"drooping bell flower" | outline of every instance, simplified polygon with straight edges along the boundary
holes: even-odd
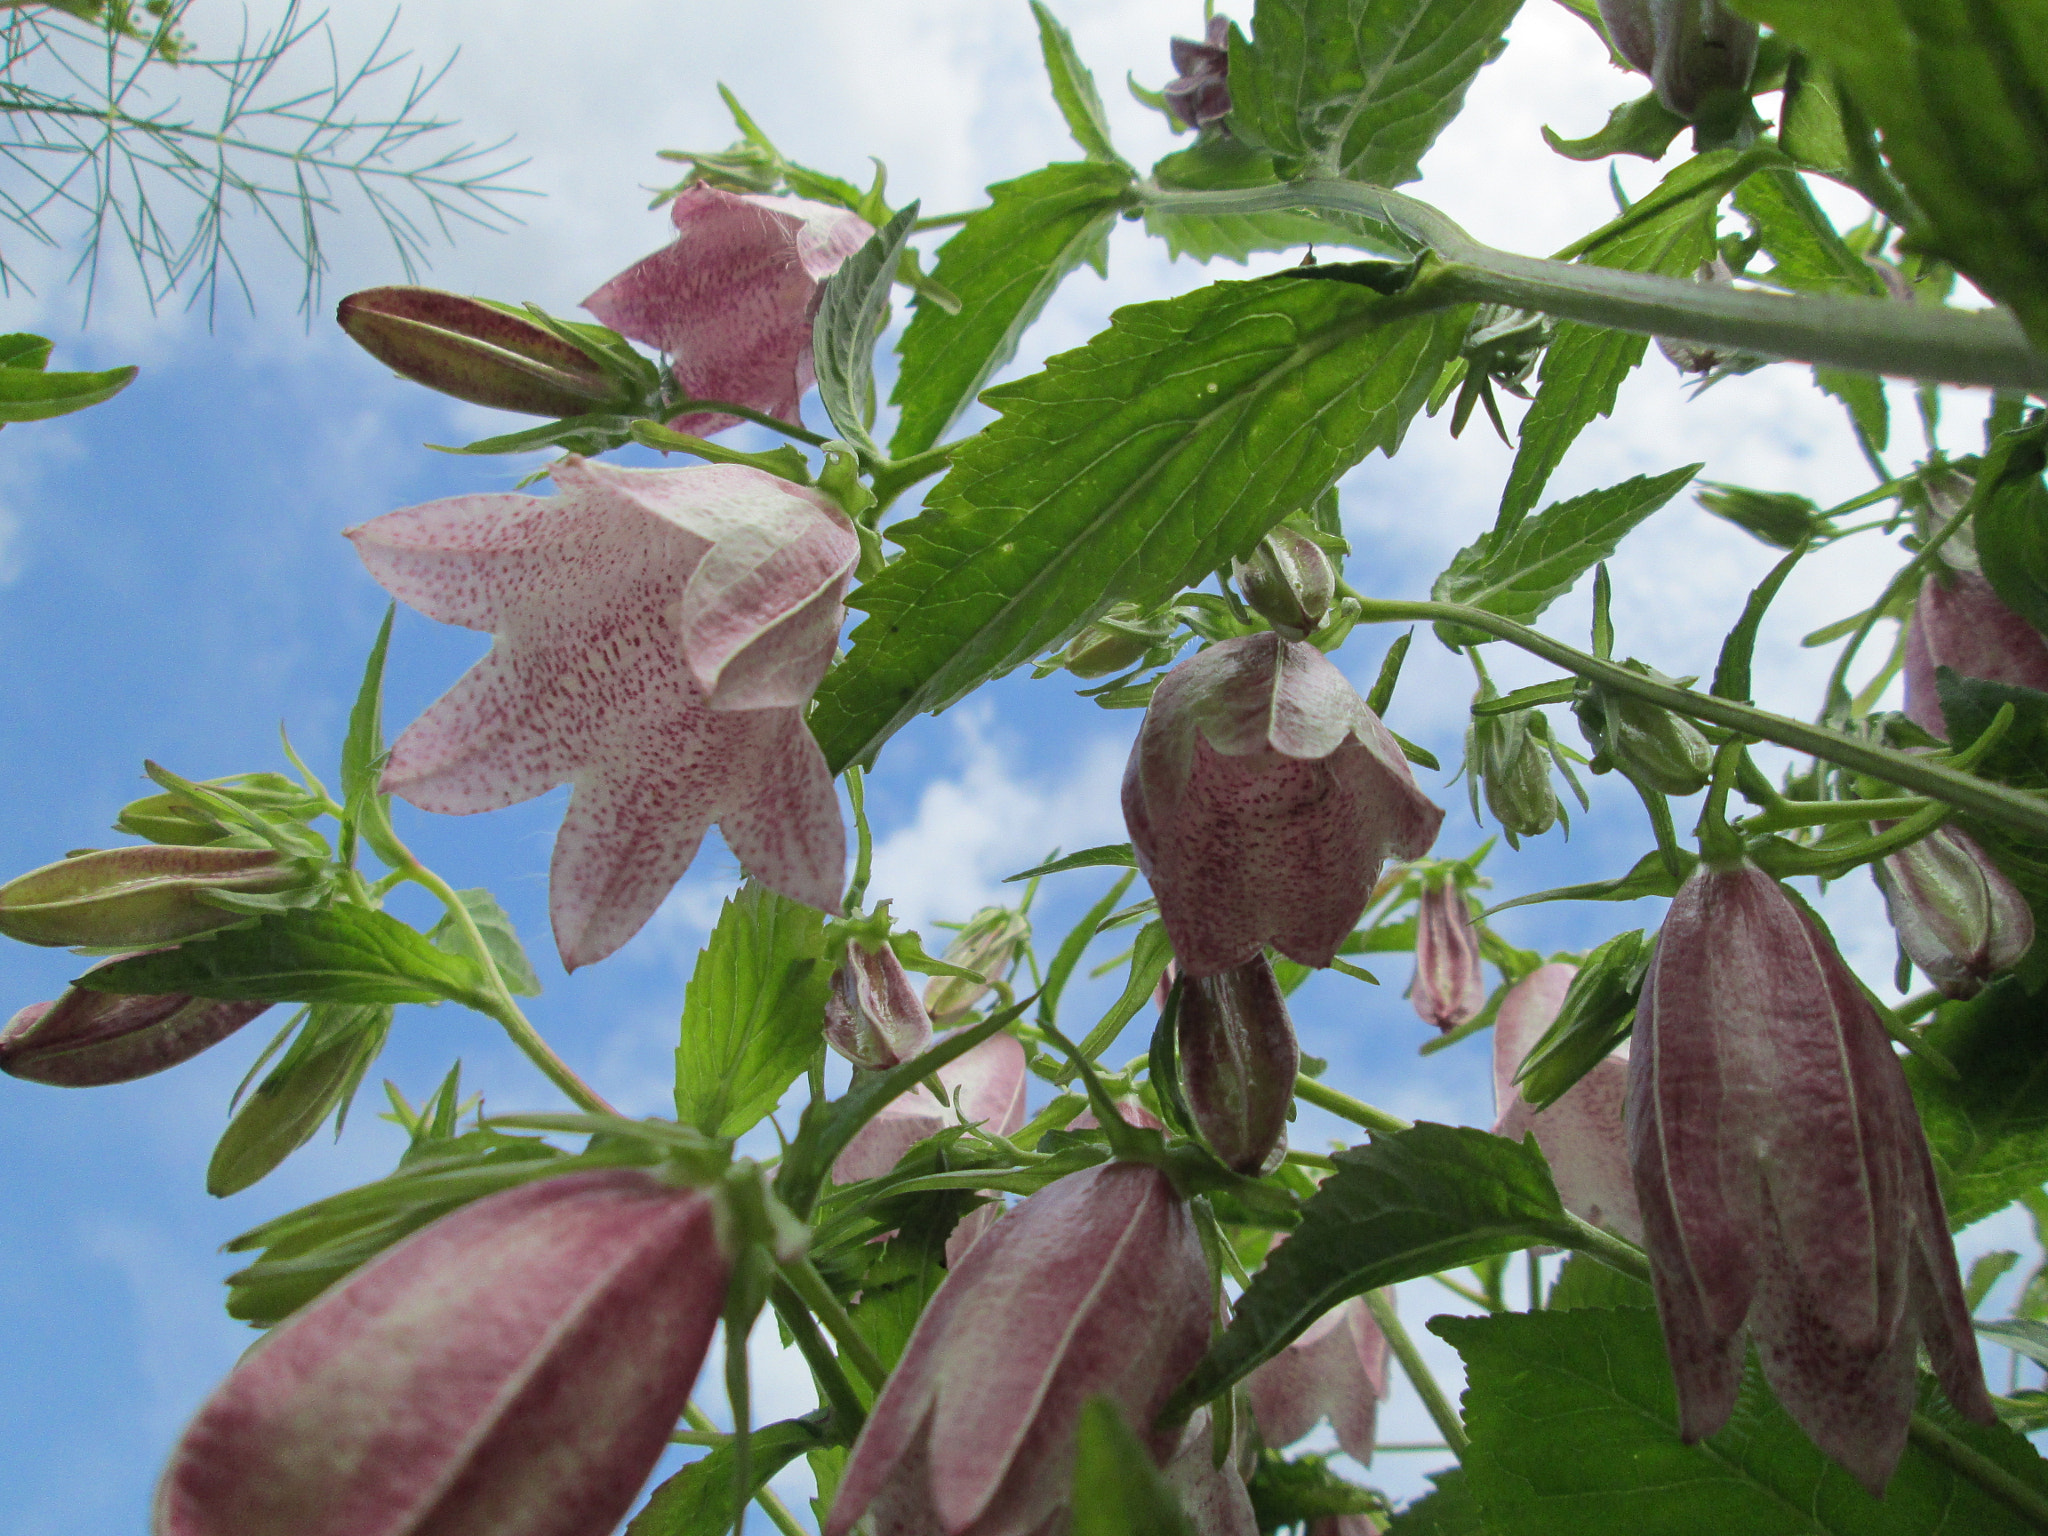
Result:
[[[1969,1419],[1995,1423],[1927,1145],[1902,1070],[1871,1004],[1824,934],[1769,874],[1741,861],[1702,865],[1673,899],[1643,988],[1634,1032],[1628,1110],[1629,1148],[1663,1332],[1676,1379],[1682,1437],[1690,1444],[1721,1429],[1736,1404],[1747,1330],[1778,1400],[1815,1443],[1876,1495],[1886,1484],[1904,1447],[1914,1402],[1915,1348],[1923,1343],[1948,1398]]]
[[[678,388],[690,398],[734,403],[796,422],[802,395],[815,381],[811,327],[820,284],[873,235],[873,226],[851,211],[798,197],[732,193],[700,183],[681,190],[669,205],[677,239],[602,285],[582,305],[607,326],[668,355]],[[669,423],[673,429],[702,436],[730,428],[742,418],[718,412],[686,412]]]
[[[1267,633],[1222,641],[1174,668],[1158,683],[1127,765],[1121,800],[1140,868],[1150,882],[1183,976],[1207,977],[1246,963],[1266,944],[1303,965],[1327,966],[1362,914],[1386,857],[1417,858],[1430,848],[1444,813],[1416,787],[1397,743],[1336,667],[1316,647]]]
[[[1974,840],[1948,825],[1870,866],[1886,903],[1901,949],[1945,997],[1961,999],[1975,996],[1993,975],[2016,964],[2032,945],[2035,935],[2034,915],[2022,894]]]
[[[1416,967],[1410,998],[1419,1017],[1445,1031],[1475,1018],[1484,1006],[1486,993],[1481,967],[1479,935],[1472,918],[1470,900],[1454,879],[1427,886],[1417,902]]]
[[[1025,1536],[1056,1527],[1069,1501],[1079,1416],[1090,1397],[1108,1396],[1162,1466],[1178,1446],[1180,1434],[1155,1428],[1156,1414],[1206,1350],[1214,1313],[1210,1277],[1190,1209],[1160,1170],[1137,1164],[1108,1163],[1062,1178],[1018,1205],[951,1271],[928,1305],[853,1447],[825,1527],[825,1536],[845,1536],[865,1513],[876,1530],[967,1536]]]
[[[1194,1413],[1163,1473],[1166,1484],[1173,1491],[1196,1536],[1259,1536],[1259,1523],[1246,1483],[1243,1461],[1236,1443],[1227,1449],[1221,1465],[1216,1462],[1214,1421],[1208,1408]]]
[[[269,1008],[269,1003],[195,998],[184,994],[116,995],[73,986],[53,1002],[33,1004],[18,1011],[0,1032],[0,1071],[25,1080],[66,1087],[94,1087],[135,1080],[182,1063],[223,1040]]]
[[[1176,1047],[1184,1098],[1197,1130],[1226,1166],[1255,1178],[1277,1167],[1286,1150],[1286,1126],[1299,1067],[1299,1050],[1285,998],[1265,956],[1257,955],[1246,964],[1215,975],[1184,980],[1176,1023]]]
[[[2048,639],[2006,605],[1986,579],[1977,573],[1957,570],[1930,574],[1922,583],[1907,630],[1903,673],[1906,714],[1914,723],[1943,740],[1948,733],[1938,694],[1936,668],[1947,666],[1959,675],[2048,692]]]
[[[1375,1446],[1377,1407],[1388,1395],[1389,1345],[1362,1297],[1353,1297],[1326,1312],[1292,1343],[1252,1372],[1245,1385],[1262,1441],[1276,1450],[1295,1443],[1326,1419],[1331,1424],[1342,1450],[1362,1464],[1370,1464]]]
[[[1564,962],[1540,966],[1510,989],[1503,999],[1494,1026],[1493,1078],[1497,1117],[1494,1134],[1518,1141],[1534,1132],[1566,1209],[1640,1245],[1643,1227],[1630,1168],[1625,1132],[1629,1053],[1626,1043],[1599,1062],[1557,1101],[1539,1112],[1522,1094],[1514,1081],[1521,1064],[1557,1017],[1577,968]]]
[[[856,1065],[871,1070],[885,1070],[920,1055],[931,1043],[932,1023],[900,960],[886,943],[872,946],[856,940],[849,942],[844,957],[833,976],[832,990],[826,1004],[824,1034],[829,1045]]]
[[[722,1308],[729,1270],[707,1194],[669,1186],[645,1170],[618,1168],[566,1175],[495,1194],[452,1213],[399,1243],[294,1315],[251,1350],[199,1411],[179,1443],[157,1491],[154,1536],[599,1536],[613,1532],[656,1463],[688,1399]]]
[[[550,864],[550,912],[562,960],[570,970],[608,956],[639,929],[686,870],[713,821],[749,874],[784,897],[836,912],[844,869],[844,835],[830,773],[802,715],[835,647],[858,541],[847,517],[824,494],[740,465],[633,471],[570,457],[552,468],[558,495],[479,494],[437,501],[377,518],[348,532],[370,573],[393,595],[436,620],[493,633],[493,650],[397,739],[381,787],[425,810],[459,814],[504,808],[571,781],[575,788]]]
[[[1173,116],[1188,127],[1200,129],[1227,116],[1232,108],[1227,80],[1229,60],[1228,46],[1231,24],[1228,18],[1213,15],[1208,21],[1203,42],[1176,37],[1170,40],[1170,54],[1178,76],[1162,89],[1166,105]]]

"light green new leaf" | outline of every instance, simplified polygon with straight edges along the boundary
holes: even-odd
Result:
[[[2042,1004],[2015,978],[1993,984],[1972,1001],[1945,1004],[1926,1036],[1928,1045],[1956,1068],[1957,1079],[1935,1071],[1916,1055],[1901,1059],[1925,1125],[1951,1226],[1959,1229],[2003,1208],[2048,1181],[2048,1053],[2041,1049]]]
[[[1524,623],[1530,623],[1595,565],[1613,554],[1621,539],[1678,493],[1704,466],[1695,463],[1654,477],[1642,476],[1550,506],[1506,535],[1484,535],[1460,551],[1433,584],[1432,598],[1479,608]],[[1441,620],[1436,627],[1440,638],[1453,647],[1481,643],[1492,637]]]
[[[1594,134],[1575,140],[1564,138],[1546,126],[1542,130],[1545,141],[1554,152],[1577,161],[1593,161],[1624,153],[1652,161],[1661,159],[1676,136],[1687,126],[1686,120],[1671,112],[1653,93],[1616,107],[1611,111],[1607,122]]]
[[[1536,504],[1548,480],[1580,432],[1595,419],[1611,414],[1621,384],[1645,356],[1648,338],[1568,321],[1557,326],[1543,363],[1539,390],[1519,429],[1517,454],[1504,491],[1496,531],[1512,530]],[[1714,214],[1737,153],[1719,150],[1685,162],[1667,176],[1657,189],[1584,243],[1583,259],[1598,265],[1676,277],[1690,276],[1713,254]]]
[[[890,530],[905,552],[848,599],[871,616],[853,633],[851,653],[822,686],[810,722],[833,769],[870,761],[885,739],[916,714],[937,710],[1073,635],[1119,600],[1153,608],[1246,549],[1284,516],[1309,505],[1373,447],[1392,452],[1463,332],[1464,308],[1416,314],[1428,297],[1386,297],[1348,281],[1285,280],[1220,283],[1178,298],[1122,309],[1088,346],[1050,360],[1044,372],[986,393],[1003,416],[965,446],[919,516]]]
[[[1112,144],[1108,121],[1091,73],[1080,60],[1069,32],[1039,0],[1032,0],[1032,9],[1038,24],[1041,50],[1054,96],[1073,138],[1090,160],[1116,166],[1124,163]]]
[[[1229,71],[1232,107],[1229,125],[1237,137],[1321,173],[1391,187],[1417,178],[1420,158],[1459,111],[1471,79],[1504,47],[1503,34],[1521,0],[1259,0],[1254,15],[1252,43],[1233,30]]]
[[[1465,1424],[1472,1443],[1462,1465],[1490,1536],[1581,1536],[1588,1531],[1626,1531],[1631,1536],[2017,1536],[2032,1527],[2003,1503],[1910,1444],[1881,1502],[1823,1456],[1774,1402],[1752,1357],[1729,1427],[1694,1447],[1678,1438],[1675,1394],[1656,1315],[1647,1308],[1562,1310],[1475,1318],[1437,1317],[1428,1326],[1458,1350],[1466,1366]],[[2012,1430],[1963,1424],[1924,1376],[1921,1408],[1975,1450],[2035,1487],[2048,1487],[2040,1457]]]
[[[393,1018],[389,1005],[316,1004],[308,1010],[287,1053],[242,1104],[214,1150],[206,1176],[207,1192],[220,1198],[257,1183],[309,1139],[331,1112],[344,1116],[362,1077],[382,1050]]]
[[[134,365],[98,372],[46,373],[33,366],[0,366],[0,424],[44,420],[76,412],[104,402],[120,392],[136,377],[138,370]]]
[[[1471,1128],[1421,1123],[1336,1155],[1336,1170],[1302,1208],[1302,1222],[1256,1274],[1235,1308],[1231,1323],[1175,1399],[1179,1407],[1205,1402],[1282,1349],[1329,1309],[1353,1295],[1538,1244],[1567,1243],[1571,1230],[1545,1160],[1536,1148]]]
[[[872,351],[888,322],[891,286],[920,206],[914,202],[903,209],[836,270],[822,286],[813,325],[813,355],[820,398],[841,437],[879,458],[881,453],[869,433],[876,412]]]
[[[507,989],[517,996],[538,996],[543,989],[510,917],[488,889],[470,888],[456,893],[477,929]],[[445,915],[428,934],[431,943],[450,954],[469,956],[468,943],[453,915]]]
[[[1084,1406],[1077,1432],[1072,1518],[1068,1536],[1195,1536],[1195,1530],[1174,1493],[1153,1466],[1151,1456],[1112,1401],[1098,1395]]]
[[[938,441],[997,370],[1013,356],[1019,339],[1066,276],[1085,260],[1101,269],[1106,260],[1106,239],[1131,180],[1129,170],[1119,164],[1059,163],[989,189],[991,205],[975,213],[940,249],[933,277],[961,301],[956,314],[920,296],[913,303],[913,318],[898,348],[904,361],[891,399],[903,411],[889,451],[899,460],[923,451]]]
[[[738,1136],[768,1114],[819,1048],[831,972],[826,960],[822,913],[747,881],[724,905],[706,948],[701,952],[686,991],[676,1063],[676,1104],[679,1121],[715,1136]]]
[[[250,923],[167,950],[118,961],[87,973],[78,984],[100,991],[128,994],[182,993],[204,998],[361,1004],[427,1003],[452,1000],[479,1007],[485,991],[481,969],[467,956],[446,953],[413,928],[386,913],[350,904],[323,909],[300,909],[261,916]]]
[[[1737,0],[1736,8],[1762,21],[1817,61],[1833,67],[1858,106],[1882,132],[1886,157],[1925,221],[1908,232],[1913,245],[1947,259],[1987,293],[2012,308],[2037,345],[2048,345],[2048,128],[2048,0],[1867,0],[1854,4],[1817,4],[1810,0]]]

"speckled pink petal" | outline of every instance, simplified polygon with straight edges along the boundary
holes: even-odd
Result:
[[[830,772],[799,710],[707,711],[708,731],[745,740],[744,763],[737,754],[717,819],[728,844],[747,872],[778,893],[829,913],[838,914],[845,877],[844,830]]]
[[[1216,1465],[1211,1414],[1205,1407],[1193,1416],[1163,1474],[1198,1536],[1258,1536],[1259,1526],[1246,1484],[1233,1455],[1227,1454],[1221,1466]]]
[[[1479,1015],[1487,995],[1482,975],[1478,933],[1471,917],[1471,902],[1454,881],[1426,889],[1418,902],[1415,974],[1410,999],[1419,1017],[1442,1030],[1452,1029]]]
[[[1388,1346],[1362,1298],[1354,1297],[1321,1316],[1295,1341],[1254,1371],[1245,1384],[1262,1439],[1274,1449],[1293,1444],[1326,1418],[1336,1432],[1341,1449],[1365,1465],[1372,1461],[1378,1403],[1386,1396]]]
[[[397,738],[383,773],[379,788],[425,810],[443,814],[468,814],[498,809],[542,795],[570,778],[592,753],[583,713],[574,701],[573,682],[590,675],[581,668],[557,666],[557,657],[496,646]],[[570,721],[559,722],[564,702],[570,703]]]
[[[179,1444],[157,1493],[156,1536],[593,1536],[614,1529],[657,1459],[694,1383],[723,1302],[728,1270],[705,1195],[667,1186],[640,1169],[612,1169],[545,1180],[483,1199],[421,1230],[333,1288],[259,1343],[201,1409]]]
[[[1983,576],[1967,570],[1924,578],[1908,625],[1904,671],[1905,714],[1932,734],[1946,740],[1947,728],[1939,703],[1935,668],[1945,665],[1965,677],[1978,678],[2048,692],[2048,639],[2005,604]]]

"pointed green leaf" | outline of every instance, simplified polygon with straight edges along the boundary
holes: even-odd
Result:
[[[1674,896],[1697,862],[1697,855],[1681,848],[1678,859],[1679,870],[1674,874],[1660,851],[1654,851],[1642,857],[1625,875],[1608,880],[1552,889],[1510,899],[1487,909],[1486,917],[1514,907],[1561,900],[1631,901],[1647,896]]]
[[[1069,33],[1040,0],[1032,0],[1032,9],[1038,24],[1041,49],[1054,97],[1073,138],[1090,160],[1116,166],[1123,163],[1112,142],[1107,118],[1090,70],[1081,62]]]
[[[511,919],[489,890],[475,887],[456,893],[477,929],[507,989],[517,996],[538,996],[543,989]],[[430,942],[447,953],[469,957],[468,942],[452,914],[445,915],[428,934]]]
[[[1152,999],[1173,953],[1162,923],[1155,920],[1143,925],[1134,943],[1126,985],[1118,999],[1082,1041],[1080,1051],[1092,1060],[1107,1049],[1146,1003]],[[1079,1073],[1071,1063],[1062,1067],[1053,1079],[1061,1085],[1072,1081]]]
[[[0,366],[0,423],[41,421],[69,414],[102,403],[120,392],[137,376],[138,368],[131,366],[96,372],[47,373],[28,365]]]
[[[1626,1531],[1631,1536],[1962,1536],[2017,1536],[2033,1528],[2006,1505],[1911,1444],[1882,1500],[1872,1499],[1851,1476],[1826,1459],[1774,1402],[1752,1357],[1729,1427],[1691,1447],[1678,1438],[1675,1395],[1656,1316],[1646,1308],[1505,1313],[1483,1318],[1437,1317],[1428,1326],[1458,1350],[1466,1365],[1465,1423],[1472,1442],[1462,1465],[1490,1536],[1582,1536],[1586,1531]],[[2036,1488],[2048,1488],[2047,1465],[2010,1429],[1963,1424],[1923,1376],[1920,1408],[1972,1448]]]
[[[1064,278],[1086,260],[1100,270],[1106,261],[1106,240],[1131,181],[1127,167],[1076,162],[1054,165],[988,189],[992,204],[976,213],[940,248],[934,278],[961,301],[955,314],[920,296],[899,348],[903,361],[892,399],[903,411],[890,447],[893,457],[904,459],[936,444],[996,371],[1014,355],[1019,340]]]
[[[1419,298],[1387,298],[1346,282],[1283,281],[1221,283],[1175,299],[1123,309],[1088,346],[1050,360],[1044,372],[987,393],[1004,416],[966,444],[918,517],[890,529],[905,552],[848,599],[872,616],[853,632],[851,652],[820,689],[810,723],[834,768],[871,761],[883,741],[916,714],[945,708],[986,681],[1065,641],[1119,600],[1153,608],[1214,570],[1289,513],[1311,505],[1338,476],[1376,447],[1393,450],[1461,336],[1466,310],[1414,314]]]
[[[1537,1148],[1471,1128],[1421,1123],[1336,1155],[1336,1170],[1302,1208],[1302,1222],[1255,1276],[1235,1308],[1231,1323],[1175,1399],[1184,1408],[1207,1400],[1277,1353],[1326,1311],[1353,1295],[1535,1245],[1567,1241],[1570,1228],[1546,1163]]]
[[[471,959],[438,950],[425,936],[385,912],[339,904],[326,910],[302,909],[262,916],[250,923],[167,950],[118,961],[87,973],[77,984],[94,990],[127,994],[183,993],[206,998],[363,1004],[431,1003],[449,999],[475,1006],[484,996],[483,974]]]
[[[654,1489],[646,1504],[626,1527],[625,1536],[727,1536],[740,1515],[734,1445],[727,1443],[687,1466]],[[752,1429],[748,1460],[748,1498],[796,1458],[832,1443],[823,1431],[821,1412],[803,1418],[787,1420]]]
[[[1808,551],[1809,545],[1803,541],[1778,562],[1747,598],[1742,615],[1725,640],[1717,664],[1712,686],[1714,695],[1744,703],[1750,702],[1753,653],[1762,620],[1786,579]]]
[[[1600,131],[1576,140],[1563,138],[1547,126],[1542,129],[1543,137],[1553,151],[1572,160],[1585,162],[1626,154],[1654,161],[1661,159],[1679,133],[1687,126],[1686,120],[1673,113],[1652,93],[1614,108]]]
[[[2024,1356],[2038,1364],[2048,1366],[2048,1324],[2033,1318],[2013,1318],[2001,1320],[1976,1322],[1975,1326],[1979,1334]]]
[[[216,1147],[205,1178],[208,1192],[218,1197],[234,1194],[261,1180],[314,1134],[331,1113],[343,1116],[365,1072],[381,1051],[393,1019],[391,1006],[324,1003],[312,1005],[288,1051],[240,1107]]]
[[[2043,486],[2042,471],[2048,460],[2048,421],[2037,421],[2033,425],[2000,435],[1983,462],[1971,504],[1977,549],[1984,575],[2007,605],[2043,633],[2048,635],[2048,487]]]
[[[738,1136],[770,1112],[819,1048],[831,974],[825,955],[823,914],[749,881],[724,904],[706,949],[701,951],[686,990],[676,1062],[675,1098],[679,1121],[715,1136]]]
[[[1197,1536],[1174,1493],[1154,1467],[1149,1453],[1110,1399],[1097,1396],[1084,1406],[1077,1432],[1072,1517],[1068,1536]]]
[[[28,333],[13,333],[0,336],[0,367],[26,369],[40,371],[46,368],[52,348],[51,339]]]
[[[1230,57],[1231,129],[1241,139],[1321,173],[1391,187],[1417,178],[1420,158],[1459,111],[1471,80],[1504,46],[1503,34],[1521,0],[1259,0],[1254,14],[1252,43],[1234,33]]]
[[[1005,878],[1005,884],[1080,868],[1104,866],[1111,867],[1135,867],[1135,856],[1131,844],[1124,843],[1081,850]]]
[[[814,361],[820,398],[841,437],[876,457],[882,456],[870,434],[876,410],[873,350],[889,319],[889,299],[897,267],[920,208],[915,201],[899,212],[831,275],[821,287],[813,328]]]
[[[1959,1077],[1951,1079],[1910,1054],[1902,1060],[1928,1135],[1951,1226],[1960,1230],[2048,1183],[2048,1053],[2041,1049],[2042,999],[2030,995],[2018,978],[2006,978],[1968,1002],[1946,1003],[1925,1035],[1928,1045],[1954,1066]]]
[[[1459,552],[1431,588],[1434,599],[1478,608],[1529,624],[1595,565],[1611,556],[1623,537],[1677,494],[1704,466],[1695,463],[1654,477],[1642,476],[1550,506],[1506,535],[1485,535]],[[1436,633],[1450,646],[1480,644],[1493,637],[1440,620]]]

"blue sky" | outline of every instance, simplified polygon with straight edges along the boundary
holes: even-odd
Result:
[[[506,430],[512,423],[392,379],[322,319],[299,329],[291,274],[249,232],[263,318],[225,317],[216,330],[113,290],[86,335],[54,270],[36,295],[11,298],[6,329],[49,328],[65,367],[140,361],[139,382],[98,411],[0,435],[0,637],[13,679],[0,741],[0,871],[13,873],[115,838],[106,828],[152,757],[193,778],[280,766],[279,722],[316,769],[330,771],[362,657],[385,605],[338,531],[400,505],[511,484],[525,463],[454,458],[419,447]],[[401,21],[425,54],[463,44],[438,104],[484,138],[517,131],[536,199],[513,234],[473,236],[438,258],[431,282],[562,311],[662,239],[666,221],[644,208],[657,147],[719,148],[730,136],[712,85],[724,78],[795,157],[856,177],[869,151],[888,159],[897,198],[969,207],[980,185],[1071,154],[1044,94],[1025,5],[779,3],[606,8],[569,38],[549,6],[460,0]],[[13,1340],[0,1390],[0,1536],[126,1536],[145,1527],[149,1485],[185,1418],[253,1336],[221,1312],[222,1241],[271,1215],[387,1171],[399,1142],[367,1093],[339,1146],[324,1134],[255,1190],[217,1202],[200,1185],[231,1092],[267,1037],[268,1018],[174,1074],[119,1088],[73,1093],[0,1079],[0,1296]],[[963,917],[1049,848],[1121,840],[1114,790],[1137,716],[1099,711],[1062,680],[1015,677],[901,733],[869,781],[880,846],[875,889],[916,922]],[[562,1054],[630,1112],[661,1111],[684,978],[736,867],[712,844],[647,932],[614,959],[566,979],[545,942],[545,864],[563,793],[482,818],[402,814],[404,835],[456,885],[490,885],[525,933],[548,988],[531,1012]],[[1552,249],[1608,213],[1604,173],[1551,157],[1535,124],[1587,132],[1631,89],[1561,8],[1532,6],[1429,165],[1423,189],[1484,238],[1533,253]],[[1707,476],[1840,500],[1869,482],[1839,415],[1793,366],[1767,369],[1689,402],[1671,369],[1654,359],[1558,474],[1553,496],[1704,458]],[[1422,421],[1399,459],[1364,464],[1343,485],[1353,582],[1376,595],[1411,595],[1490,518],[1509,453]],[[1347,1090],[1409,1116],[1491,1123],[1487,1041],[1426,1058],[1396,962],[1377,991],[1328,975],[1298,994],[1302,1040]],[[1700,673],[1770,553],[1687,503],[1665,511],[1614,565],[1622,647],[1674,674]],[[408,1008],[377,1070],[417,1101],[457,1056],[495,1109],[552,1107],[549,1090],[479,1017]],[[1116,88],[1124,68],[1160,82],[1167,34],[1199,30],[1195,7],[1147,0],[1063,5],[1134,160],[1168,147],[1162,127]],[[1862,605],[1892,557],[1876,544],[1811,560],[1773,614],[1762,703],[1806,714],[1824,663],[1784,642]],[[1487,865],[1506,894],[1617,872],[1650,845],[1632,795],[1597,782],[1594,815]],[[1109,282],[1073,278],[1018,367],[1087,338],[1115,305],[1229,275],[1173,266],[1130,226],[1118,231]],[[1421,634],[1389,721],[1455,766],[1470,673]],[[479,654],[484,638],[402,614],[393,643],[387,709],[395,732]],[[1649,911],[1565,904],[1508,914],[1502,931],[1530,949],[1580,948],[1656,917]],[[1889,971],[1891,943],[1873,892],[1852,879],[1827,904],[1846,948],[1874,981]],[[0,948],[0,1012],[53,995],[77,965],[67,954]],[[362,219],[339,228],[328,298],[398,276],[373,230]],[[1048,947],[1108,880],[1096,871],[1047,883],[1037,912]],[[1438,774],[1420,778],[1451,810],[1438,852],[1460,855],[1486,836]],[[765,1412],[802,1411],[787,1361],[763,1360]],[[1401,1496],[1419,1492],[1425,1457],[1384,1456],[1373,1479]],[[1391,633],[1360,633],[1338,660],[1368,683]],[[1405,1389],[1381,1419],[1388,1439],[1432,1436]],[[1084,1027],[1115,987],[1113,977],[1069,995]],[[1951,446],[1972,446],[1979,405],[1956,400]],[[1560,634],[1584,632],[1583,590],[1553,611]],[[1495,671],[1504,688],[1547,674],[1509,657]],[[1317,1146],[1335,1127],[1305,1114],[1295,1143]],[[229,9],[201,3],[188,27],[229,26]],[[2020,1246],[2008,1222],[1972,1246]],[[1409,1288],[1412,1319],[1437,1308],[1429,1290]],[[1633,161],[1622,174],[1639,191],[1656,173]]]

